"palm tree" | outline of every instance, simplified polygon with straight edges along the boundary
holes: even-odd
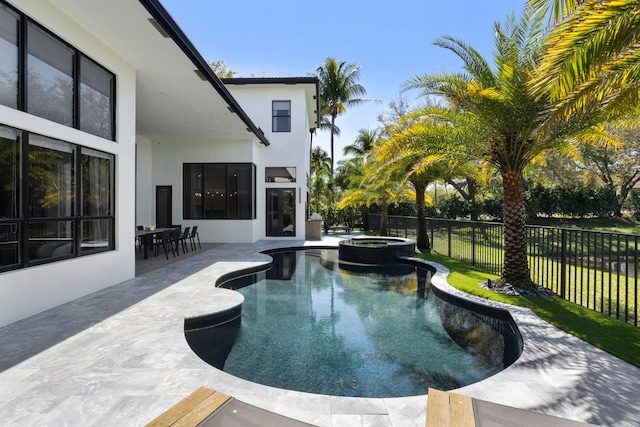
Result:
[[[380,165],[382,171],[387,171],[393,175],[398,176],[401,182],[408,182],[414,187],[417,217],[417,249],[421,251],[431,251],[428,234],[426,218],[426,203],[425,194],[427,186],[437,180],[450,178],[464,161],[460,151],[455,147],[464,147],[475,134],[467,135],[467,128],[459,126],[451,126],[450,122],[434,119],[431,114],[425,114],[420,110],[398,121],[396,126],[388,127],[390,136],[375,151],[376,158]],[[442,144],[443,140],[447,140],[447,145]]]
[[[548,15],[556,23],[544,45],[545,53],[537,73],[535,84],[539,93],[549,92],[552,101],[558,101],[554,113],[567,119],[575,115],[604,109],[612,115],[624,114],[634,110],[640,103],[638,88],[640,82],[640,0],[618,1],[582,0],[529,0],[529,7],[533,14]]]
[[[352,155],[356,157],[365,157],[377,144],[379,137],[379,131],[375,129],[374,130],[366,129],[360,129],[356,138],[353,144],[344,147],[344,155]]]
[[[381,210],[381,219],[379,231],[379,235],[384,236],[388,235],[388,210],[390,205],[408,198],[410,194],[406,185],[397,180],[393,180],[391,176],[379,176],[380,165],[376,163],[375,159],[369,158],[364,167],[365,173],[359,186],[353,189],[347,190],[337,206],[340,210],[350,205],[359,204],[364,204],[369,207],[374,204],[378,205]]]
[[[331,118],[331,124],[330,128],[331,134],[330,138],[331,150],[331,166],[330,171],[332,176],[334,169],[334,145],[335,123],[336,117],[346,111],[347,107],[358,105],[367,100],[360,97],[366,95],[366,91],[363,86],[358,83],[360,76],[360,68],[355,64],[343,62],[338,63],[336,59],[332,57],[327,57],[323,65],[316,68],[317,75],[319,79],[319,88],[321,104],[324,102]]]
[[[312,149],[310,166],[311,172],[310,183],[313,200],[315,204],[315,212],[320,212],[320,206],[321,196],[326,187],[326,181],[328,177],[330,168],[330,159],[325,151],[318,146],[317,146]]]
[[[434,114],[456,126],[467,126],[472,123],[477,135],[482,136],[480,150],[489,162],[496,166],[501,175],[504,195],[504,264],[501,281],[522,289],[533,287],[528,265],[523,180],[523,169],[533,158],[559,141],[559,135],[537,131],[545,117],[545,112],[551,107],[547,96],[533,93],[531,86],[532,74],[540,60],[543,26],[541,17],[531,17],[525,12],[519,21],[512,14],[503,25],[499,23],[494,24],[495,36],[494,68],[474,49],[463,42],[448,36],[436,40],[435,44],[451,51],[460,57],[464,64],[464,73],[440,73],[415,77],[404,84],[405,89],[422,89],[422,95],[444,95],[452,110],[435,109]]]

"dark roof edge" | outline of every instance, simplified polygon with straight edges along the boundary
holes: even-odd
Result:
[[[225,84],[234,85],[263,84],[314,84],[316,88],[316,92],[315,96],[316,102],[317,122],[319,127],[320,121],[320,105],[319,82],[319,78],[316,76],[307,76],[303,77],[250,77],[228,78],[219,79]]]
[[[318,77],[312,76],[308,76],[304,77],[239,77],[225,78],[219,79],[225,84],[296,84],[317,84],[319,81]]]
[[[218,78],[204,59],[170,15],[158,0],[138,0],[192,62],[196,66],[198,70],[212,85],[229,106],[258,138],[262,144],[266,146],[270,145],[270,143],[260,128],[255,125],[226,88],[220,79]]]

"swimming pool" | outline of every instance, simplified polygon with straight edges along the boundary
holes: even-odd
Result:
[[[269,270],[244,276],[224,283],[224,287],[235,289],[245,296],[241,317],[234,321],[214,322],[217,326],[200,324],[186,331],[187,340],[196,353],[208,363],[235,376],[274,387],[328,395],[371,397],[395,397],[426,394],[429,387],[450,390],[481,380],[502,370],[517,358],[521,350],[518,330],[509,315],[490,314],[471,307],[464,308],[436,292],[430,285],[431,270],[401,263],[380,267],[347,266],[338,261],[337,250],[307,250],[273,252],[274,264]]]

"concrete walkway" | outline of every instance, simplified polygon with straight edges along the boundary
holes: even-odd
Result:
[[[0,426],[142,426],[200,386],[209,387],[261,408],[319,426],[425,426],[427,396],[383,399],[351,398],[316,395],[277,389],[248,382],[212,368],[197,357],[186,343],[183,328],[184,318],[212,312],[240,303],[242,297],[235,292],[213,287],[217,278],[236,269],[257,266],[270,260],[259,251],[284,246],[308,246],[336,244],[343,235],[324,237],[323,242],[281,241],[262,241],[255,244],[225,244],[21,321],[0,328]],[[515,364],[495,376],[455,391],[479,399],[599,425],[618,426],[640,426],[640,370],[545,323],[526,309],[491,303],[510,310],[521,331],[525,345],[523,354]],[[445,271],[440,267],[433,280],[434,285],[464,297],[476,300],[449,287],[444,278]]]

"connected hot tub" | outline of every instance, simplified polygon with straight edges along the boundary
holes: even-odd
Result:
[[[394,262],[400,257],[411,256],[415,253],[415,241],[410,239],[377,236],[375,237],[366,237],[343,240],[339,242],[339,260],[359,264],[373,265],[386,264]]]

